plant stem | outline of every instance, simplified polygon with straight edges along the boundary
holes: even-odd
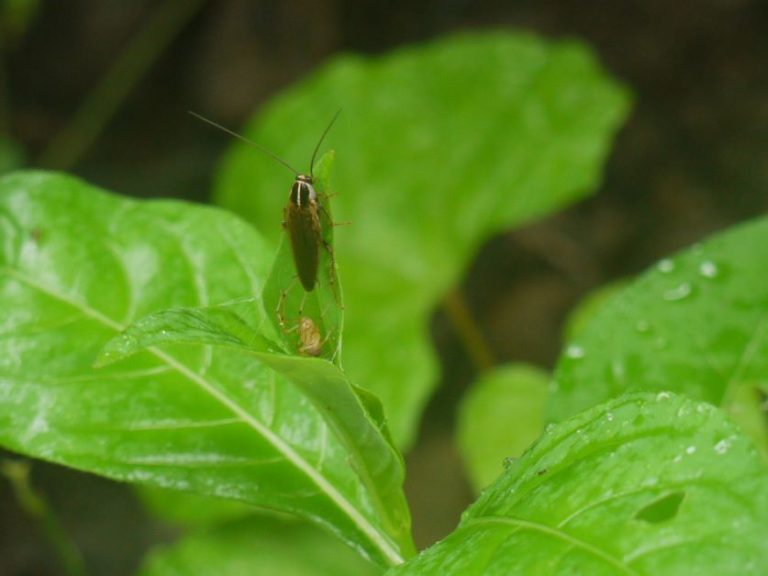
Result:
[[[135,86],[170,43],[204,4],[204,0],[166,0],[152,14],[146,26],[132,39],[113,65],[100,80],[65,127],[51,140],[39,159],[38,164],[44,167],[56,169],[68,169],[75,165],[96,139]]]
[[[83,560],[80,552],[64,530],[54,513],[43,497],[32,488],[30,481],[30,465],[28,461],[14,460],[4,460],[0,465],[0,471],[10,482],[20,506],[27,514],[39,523],[56,553],[67,576],[85,576],[86,573]]]
[[[474,366],[480,372],[487,371],[495,365],[494,357],[489,344],[480,329],[471,313],[461,290],[457,289],[447,294],[443,301],[443,306]]]

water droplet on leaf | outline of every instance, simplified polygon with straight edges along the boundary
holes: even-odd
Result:
[[[575,345],[570,345],[566,350],[566,356],[570,358],[577,359],[582,359],[585,355],[585,350],[581,346]]]
[[[675,265],[673,261],[669,259],[663,259],[657,263],[657,269],[663,273],[669,273],[673,271],[675,267]]]
[[[699,266],[699,271],[700,275],[706,278],[712,279],[717,277],[719,273],[719,269],[715,263],[711,261],[703,261]]]
[[[723,439],[718,442],[714,447],[714,450],[716,453],[721,455],[726,453],[729,449],[731,444],[729,440]]]
[[[679,301],[685,299],[691,295],[693,291],[692,285],[686,282],[681,284],[674,288],[667,291],[663,294],[663,298],[668,301]]]

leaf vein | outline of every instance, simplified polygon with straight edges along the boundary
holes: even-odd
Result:
[[[468,520],[464,525],[470,527],[499,524],[511,526],[518,530],[533,530],[560,540],[573,547],[578,548],[611,565],[630,576],[640,576],[637,572],[617,558],[593,545],[559,529],[532,521],[516,518],[496,516],[486,516],[481,518]]]
[[[205,379],[172,356],[152,346],[148,351],[204,390],[207,394],[227,408],[280,452],[346,515],[393,566],[402,563],[404,560],[389,536],[376,527],[323,474],[316,469],[286,442],[218,388],[214,383]],[[118,332],[123,331],[125,327],[102,313],[85,304],[41,284],[17,270],[3,267],[12,277],[34,289],[71,306],[78,310],[85,316],[93,319]]]

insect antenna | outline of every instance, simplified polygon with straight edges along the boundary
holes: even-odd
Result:
[[[313,152],[310,165],[310,178],[314,180],[314,176],[313,172],[316,156],[324,139],[328,133],[338,117],[341,112],[341,108],[339,108],[334,115],[325,129],[320,138]]]
[[[202,121],[256,148],[276,161],[298,176],[300,175],[299,171],[295,169],[281,158],[266,148],[251,140],[223,126],[192,111],[189,111],[189,114]],[[326,136],[324,132],[323,137]]]

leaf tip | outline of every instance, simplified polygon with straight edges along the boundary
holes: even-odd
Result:
[[[131,339],[124,334],[120,334],[107,342],[99,352],[92,365],[93,368],[103,368],[121,360],[133,354],[136,348],[131,344]]]

